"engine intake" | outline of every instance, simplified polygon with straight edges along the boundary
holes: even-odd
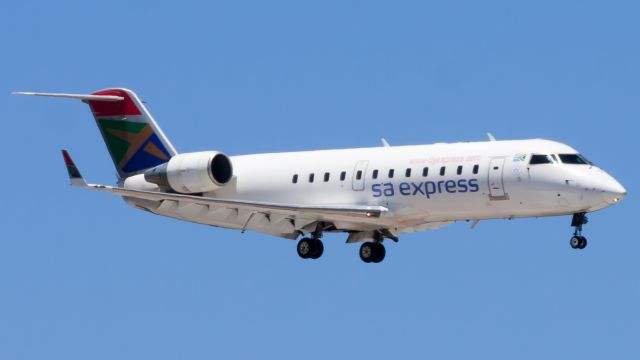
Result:
[[[217,189],[227,184],[233,178],[233,169],[231,161],[225,154],[214,151],[201,152],[180,154],[174,156],[166,163],[155,167],[145,172],[144,177],[146,181],[161,186],[168,187],[173,190],[180,193],[196,193],[212,191]]]

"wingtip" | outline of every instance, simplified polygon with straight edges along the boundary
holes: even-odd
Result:
[[[71,157],[69,153],[65,148],[61,150],[63,157],[66,166],[69,178],[72,186],[77,186],[86,187],[87,185],[86,181],[85,181]]]

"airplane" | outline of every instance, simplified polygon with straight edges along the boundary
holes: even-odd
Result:
[[[186,221],[242,231],[254,231],[297,241],[297,254],[304,259],[319,259],[325,250],[321,239],[324,233],[346,233],[348,243],[361,243],[359,257],[366,263],[380,263],[385,257],[384,240],[398,241],[399,234],[440,228],[457,221],[472,221],[472,227],[482,220],[572,215],[570,247],[584,250],[588,241],[581,233],[588,220],[585,214],[619,203],[627,194],[621,184],[570,146],[558,142],[540,139],[497,141],[489,134],[489,141],[450,143],[410,146],[390,146],[384,139],[381,147],[228,156],[217,150],[187,153],[178,153],[134,91],[123,88],[110,88],[87,94],[17,92],[13,94],[78,99],[89,105],[118,173],[117,186],[87,184],[66,149],[62,152],[72,186],[111,193],[122,197],[127,204],[141,210]]]

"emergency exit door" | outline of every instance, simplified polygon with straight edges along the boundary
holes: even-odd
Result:
[[[354,169],[352,177],[352,189],[355,191],[363,191],[365,188],[365,176],[369,161],[365,160],[361,160],[363,161],[358,161]]]

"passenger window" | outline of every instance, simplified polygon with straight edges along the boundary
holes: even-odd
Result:
[[[411,168],[407,168],[405,172],[405,177],[410,177],[411,175]]]
[[[388,173],[388,176],[389,178],[393,178],[394,176],[394,169],[390,169]]]
[[[443,166],[440,169],[440,176],[444,176],[445,174],[446,168],[447,167]]]
[[[479,169],[479,165],[475,164],[477,165],[474,165],[473,170],[473,174],[478,174]]]
[[[422,172],[422,176],[425,177],[429,176],[428,175],[429,168],[428,167],[424,167]]]
[[[330,178],[330,173],[328,172],[327,171],[324,175],[324,182],[328,182]]]
[[[314,182],[314,173],[310,173],[312,174],[309,174],[309,182],[312,183]]]
[[[344,181],[346,177],[346,172],[344,171],[342,171],[340,175],[340,181]]]
[[[554,162],[553,158],[549,155],[537,155],[535,154],[531,156],[530,163],[528,164],[532,165],[545,164],[550,164],[554,163]]]
[[[298,174],[294,174],[292,179],[292,183],[296,184],[298,181]]]
[[[356,179],[359,180],[361,180],[362,176],[362,170],[358,170],[356,175]]]
[[[373,170],[372,174],[372,178],[375,179],[379,178],[378,177],[378,170],[376,169],[374,170]]]
[[[461,175],[463,170],[463,165],[462,167],[461,165],[457,167],[457,175]]]

